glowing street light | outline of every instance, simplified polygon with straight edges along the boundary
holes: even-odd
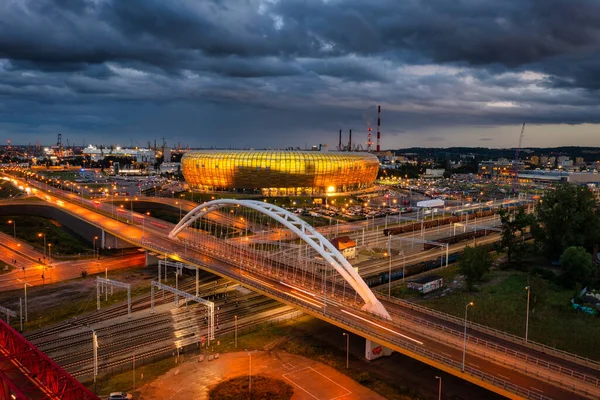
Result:
[[[466,350],[467,330],[467,322],[468,310],[469,306],[474,306],[474,304],[472,301],[467,304],[466,303],[465,309],[464,330],[464,334],[463,353],[462,366],[461,371],[464,372],[465,366]]]
[[[44,241],[44,257],[46,257],[46,234],[42,233],[38,233],[38,237],[43,237]]]
[[[526,319],[526,323],[525,340],[527,343],[528,339],[528,322],[529,318],[530,298],[530,286],[528,286],[525,288],[527,291],[527,302]]]
[[[349,334],[345,332],[344,331],[342,335],[346,337],[346,369],[349,369]]]
[[[98,238],[98,236],[94,236],[93,241],[94,254],[94,258],[96,258],[96,241]]]
[[[10,220],[9,219],[8,224],[12,224],[13,225],[14,235],[14,239],[16,239],[16,221],[12,220]]]

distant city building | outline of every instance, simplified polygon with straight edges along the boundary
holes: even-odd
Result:
[[[600,173],[594,172],[571,172],[568,176],[568,182],[575,184],[600,184]]]
[[[530,158],[530,163],[535,166],[539,165],[540,161],[540,158],[537,156],[535,155]]]
[[[551,182],[556,181],[567,182],[580,185],[593,184],[600,184],[600,174],[596,172],[571,172],[559,169],[554,170],[524,170],[519,172],[519,179],[525,182],[529,181],[536,182]]]
[[[584,157],[576,157],[575,161],[575,165],[578,166],[585,166],[586,164],[583,158]]]
[[[89,146],[82,150],[85,156],[89,156],[92,162],[100,161],[109,156],[122,157],[130,157],[134,159],[138,162],[154,162],[156,157],[154,150],[143,148],[134,148],[132,149],[117,147],[112,148],[104,147],[99,148],[90,144]]]
[[[191,188],[206,191],[233,191],[243,193],[254,193],[266,196],[322,195],[338,193],[363,191],[372,188],[378,172],[380,163],[376,156],[368,153],[353,152],[286,151],[274,150],[250,151],[240,150],[198,150],[186,152],[182,157],[181,166],[184,177]]]
[[[347,236],[341,236],[335,238],[331,240],[332,245],[339,251],[341,252],[343,256],[347,259],[354,259],[356,256],[356,242]]]
[[[572,161],[574,160],[567,159],[565,160],[560,161],[559,166],[563,168],[566,168],[573,167],[574,162]]]
[[[479,163],[478,168],[478,174],[488,177],[514,176],[514,161],[502,158],[495,161],[484,161]],[[519,168],[523,167],[523,162],[519,160]]]
[[[165,173],[169,173],[173,174],[177,173],[181,171],[181,163],[168,162],[164,162],[160,165],[159,170],[160,174]]]
[[[568,180],[569,174],[567,171],[557,170],[541,170],[527,170],[519,171],[519,180],[523,182],[560,182],[558,181],[567,182]]]
[[[446,169],[433,169],[427,168],[424,176],[422,177],[427,178],[443,178],[445,170]]]
[[[172,154],[171,152],[171,148],[165,147],[163,153],[163,162],[166,163],[170,163]]]

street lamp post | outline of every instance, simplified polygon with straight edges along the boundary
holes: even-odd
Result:
[[[44,241],[44,259],[46,256],[46,234],[42,233],[38,233],[38,237],[43,237]]]
[[[388,263],[389,270],[388,279],[388,297],[391,297],[391,271],[392,261],[391,242],[391,236],[392,235],[388,236],[388,253],[389,258]]]
[[[142,241],[144,240],[145,232],[145,222],[146,216],[150,217],[150,213],[149,211],[144,214],[146,215],[142,217],[143,226],[142,237]]]
[[[442,377],[440,376],[435,376],[436,379],[439,380],[438,391],[438,400],[441,400],[442,388]]]
[[[469,306],[473,306],[474,304],[473,302],[469,302],[465,307],[464,331],[463,354],[461,371],[464,372],[465,367],[466,351],[467,328],[467,324],[468,310]]]
[[[405,267],[406,263],[405,254],[403,250],[402,253],[403,261],[402,270],[403,268],[402,283],[406,282],[405,281]]]
[[[245,350],[249,357],[249,393],[251,397],[251,392],[252,374],[252,361],[251,363],[252,357],[252,353],[256,352],[257,350],[252,351],[254,352],[249,352],[246,348]]]
[[[349,334],[345,332],[343,332],[343,336],[347,337],[346,338],[346,369],[349,369]]]
[[[50,243],[48,243],[48,259],[51,260],[51,248],[52,244]]]
[[[528,339],[528,322],[529,318],[530,298],[530,286],[528,286],[525,288],[527,291],[527,301],[526,320],[525,340],[527,343]]]
[[[9,219],[8,224],[12,224],[13,226],[14,235],[14,239],[16,239],[16,221],[12,220],[10,220]]]
[[[95,259],[96,257],[96,241],[98,238],[98,236],[94,236],[93,241],[94,257]]]

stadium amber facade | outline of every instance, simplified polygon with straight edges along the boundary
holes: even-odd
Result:
[[[351,192],[365,190],[372,186],[376,178],[379,166],[377,157],[368,153],[307,151],[289,151],[267,150],[261,151],[229,150],[201,150],[185,152],[181,162],[183,175],[191,188],[206,191],[233,191],[257,193],[267,196],[287,196],[320,195],[330,193]]]

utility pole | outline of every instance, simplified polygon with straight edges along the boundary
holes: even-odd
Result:
[[[343,332],[343,336],[346,336],[346,369],[349,369],[349,334],[345,332]]]
[[[98,351],[97,353],[98,347],[97,334],[93,329],[92,331],[92,335],[93,355],[93,379],[94,383],[96,383],[98,372]]]

